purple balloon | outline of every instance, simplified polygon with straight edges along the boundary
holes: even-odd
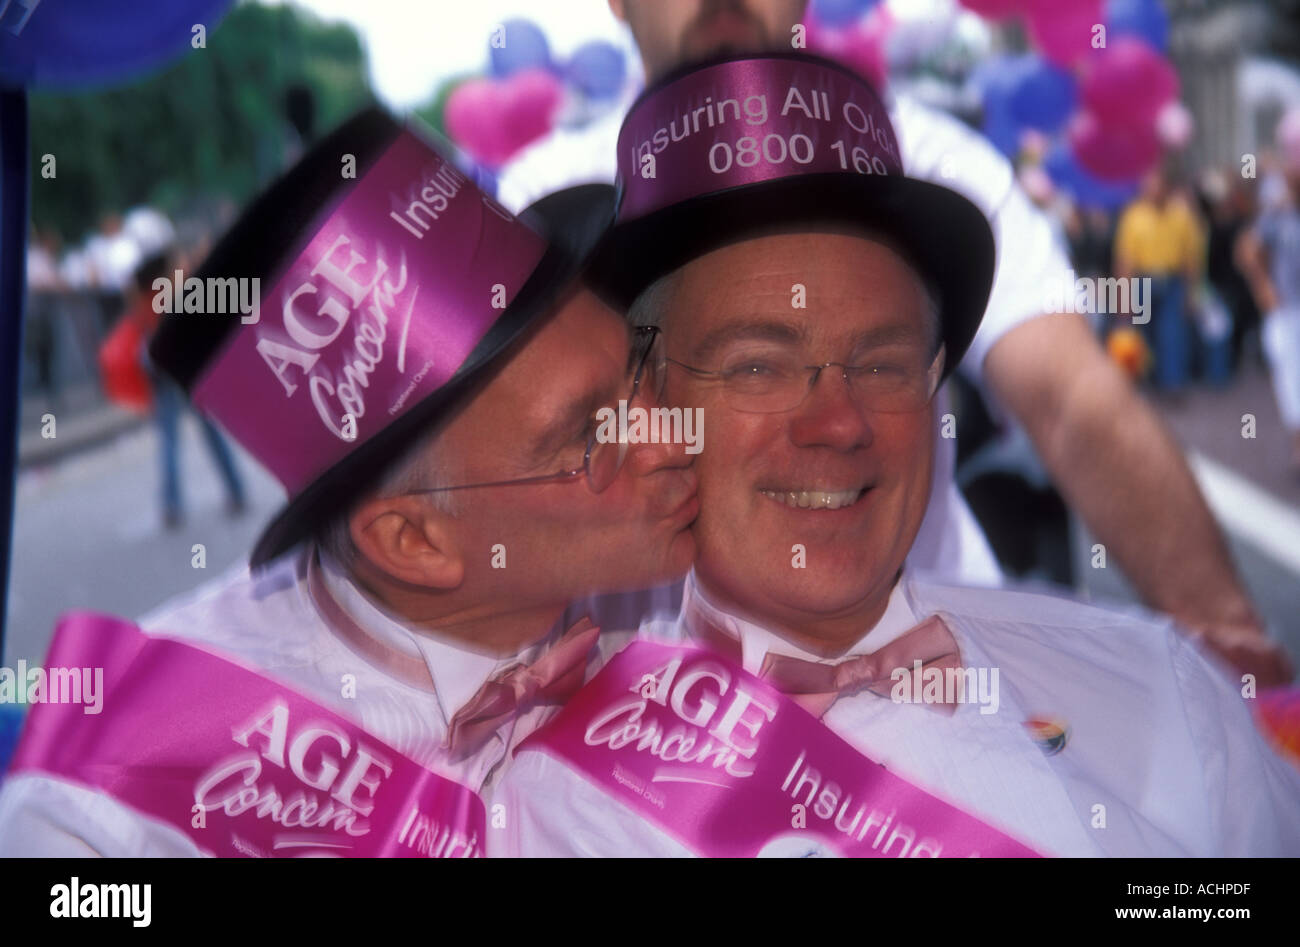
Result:
[[[1002,55],[986,60],[976,67],[969,80],[979,94],[983,110],[982,133],[1004,154],[1013,158],[1018,154],[1023,126],[1011,108],[1012,93],[1031,75],[1040,59],[1032,54]]]
[[[1028,0],[959,0],[962,6],[984,17],[994,19],[1000,19],[1025,12]]]
[[[1029,0],[1028,15],[1028,32],[1035,46],[1045,58],[1060,66],[1070,67],[1090,53],[1094,27],[1103,21],[1103,0]]]
[[[498,47],[490,42],[489,47],[492,74],[498,77],[504,77],[529,69],[547,69],[551,67],[551,52],[544,32],[532,21],[522,18],[506,20],[502,25],[504,45]]]
[[[573,85],[590,97],[596,99],[612,98],[622,90],[626,75],[626,66],[623,52],[614,44],[604,41],[591,41],[580,46],[572,55],[565,70],[565,76]]]
[[[1019,125],[1050,133],[1054,132],[1062,126],[1074,110],[1078,98],[1076,82],[1070,73],[1035,56],[1028,65],[1017,70],[1011,84],[1007,98],[1007,105],[1010,115]]]
[[[1085,111],[1078,114],[1072,119],[1067,133],[1072,151],[1082,167],[1103,181],[1117,182],[1130,180],[1140,176],[1153,167],[1160,158],[1162,147],[1153,124],[1131,125],[1120,123],[1105,123],[1092,113]]]
[[[1081,85],[1081,97],[1085,107],[1102,120],[1139,124],[1151,124],[1162,107],[1177,97],[1179,82],[1175,70],[1156,50],[1143,40],[1129,35],[1116,40],[1099,56],[1090,60]]]
[[[1128,35],[1139,37],[1161,52],[1166,52],[1168,48],[1169,23],[1168,17],[1159,0],[1108,0],[1105,11],[1109,38]]]
[[[879,0],[812,0],[810,7],[812,15],[823,25],[832,29],[845,26],[860,18],[876,4]]]
[[[1129,203],[1137,194],[1139,186],[1136,180],[1117,182],[1103,181],[1095,177],[1080,166],[1062,139],[1053,146],[1044,159],[1043,166],[1059,189],[1068,193],[1078,205],[1089,207],[1100,207],[1109,210],[1115,210]]]
[[[18,3],[0,3],[0,83],[62,89],[126,80],[169,60],[194,53],[191,46],[193,24],[205,24],[209,34],[214,34],[232,0],[139,0],[130,4],[106,4],[99,0],[28,0]]]

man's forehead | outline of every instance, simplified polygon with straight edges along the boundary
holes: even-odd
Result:
[[[725,351],[731,346],[752,342],[763,342],[792,347],[818,347],[829,346],[857,351],[896,345],[925,344],[926,328],[920,315],[913,317],[897,312],[884,319],[858,322],[842,321],[832,325],[812,314],[807,316],[767,318],[760,316],[741,316],[710,325],[692,339],[691,350],[696,357],[708,357]]]
[[[882,290],[890,288],[886,283],[909,289],[917,283],[920,275],[893,239],[857,226],[827,224],[787,230],[778,230],[736,240],[692,260],[679,270],[679,286],[690,291],[705,291],[718,295],[730,292],[758,298],[790,295],[798,281],[815,280],[821,292],[853,292],[870,280]]]
[[[693,260],[677,272],[655,303],[665,309],[674,335],[686,331],[694,345],[708,344],[710,348],[745,335],[795,342],[832,336],[836,341],[888,343],[925,332],[926,295],[918,274],[893,246],[857,232],[828,232],[772,234],[737,242]]]

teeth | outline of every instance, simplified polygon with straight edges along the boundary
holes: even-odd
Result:
[[[783,491],[761,490],[764,495],[788,506],[804,509],[826,509],[831,510],[848,506],[857,500],[863,491],[856,489],[837,491]]]

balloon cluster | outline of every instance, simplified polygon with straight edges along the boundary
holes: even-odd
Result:
[[[544,31],[530,20],[521,18],[505,21],[489,40],[489,75],[465,79],[451,90],[445,105],[445,125],[450,138],[487,169],[499,169],[527,145],[551,132],[567,98],[580,98],[589,102],[603,102],[616,98],[623,89],[627,70],[623,51],[610,42],[592,41],[581,45],[564,61],[554,58]]]
[[[1166,56],[1169,30],[1168,17],[1158,0],[958,0],[965,8],[990,18],[1021,17],[1036,52],[986,60],[973,78],[984,102],[984,133],[1006,154],[1015,157],[1028,130],[1049,137],[1042,165],[1057,186],[1072,193],[1080,204],[1114,208],[1133,198],[1140,177],[1159,162],[1164,151],[1182,149],[1191,139],[1194,129],[1191,113],[1178,101],[1179,80]]]
[[[803,22],[806,30],[807,48],[811,51],[843,63],[858,72],[879,88],[885,83],[888,71],[887,40],[895,24],[894,18],[881,0],[811,0]]]

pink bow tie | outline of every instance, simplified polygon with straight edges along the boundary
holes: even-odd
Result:
[[[923,673],[932,668],[941,671],[963,667],[956,639],[938,615],[930,617],[873,653],[851,657],[831,665],[769,652],[763,659],[759,675],[820,719],[839,698],[866,690],[883,697],[891,697],[897,669],[912,677],[909,693],[917,700],[922,693]],[[691,634],[712,648],[740,660],[740,642],[697,616],[690,624]],[[944,699],[927,705],[949,714],[955,711],[956,700],[949,700],[945,689]]]
[[[501,725],[510,718],[543,703],[562,703],[582,686],[589,654],[601,630],[584,617],[573,626],[532,665],[518,664],[503,671],[483,685],[479,690],[452,718],[448,733],[447,744],[452,762],[458,762],[472,755],[484,746]]]

